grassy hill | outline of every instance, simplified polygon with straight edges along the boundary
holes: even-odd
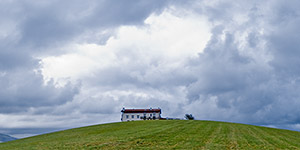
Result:
[[[97,125],[73,129],[47,134],[27,138],[8,142],[0,144],[0,149],[70,149],[172,149],[176,148],[181,149],[300,149],[300,132],[285,130],[262,127],[240,124],[209,121],[169,120],[161,120],[159,121],[145,121],[125,122]]]

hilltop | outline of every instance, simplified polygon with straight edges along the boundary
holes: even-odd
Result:
[[[13,141],[0,144],[0,149],[171,149],[175,148],[182,149],[300,149],[300,132],[249,125],[232,123],[208,121],[186,120],[159,120],[155,121],[151,120],[149,121],[139,121],[112,123],[78,128],[41,135]]]

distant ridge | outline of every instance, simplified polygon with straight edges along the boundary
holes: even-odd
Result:
[[[5,134],[1,134],[0,132],[0,143],[10,141],[18,139]]]

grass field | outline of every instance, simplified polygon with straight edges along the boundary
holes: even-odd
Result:
[[[125,122],[97,125],[73,129],[27,138],[0,144],[0,150],[7,149],[40,149],[44,150],[49,149],[221,149],[300,149],[300,132],[285,130],[262,127],[241,124],[207,121],[185,120],[162,120],[158,121],[145,121]]]

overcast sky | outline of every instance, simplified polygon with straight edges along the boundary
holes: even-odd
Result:
[[[0,0],[0,132],[22,137],[63,129],[102,123],[120,121],[121,108],[162,108],[162,117],[183,117],[185,113],[191,113],[198,119],[226,121],[300,130],[300,27],[300,1],[295,0],[283,1],[279,0],[265,1],[223,1],[215,0],[211,1],[125,0],[70,0],[66,1],[50,0]]]

